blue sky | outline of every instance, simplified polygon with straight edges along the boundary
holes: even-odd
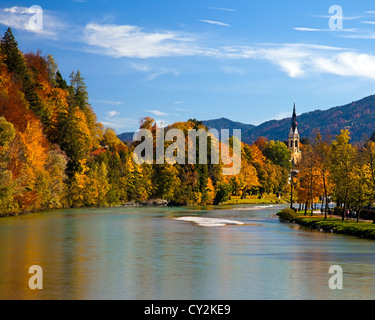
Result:
[[[293,102],[296,101],[297,114],[345,104],[375,93],[375,4],[371,1],[310,1],[194,0],[134,0],[112,1],[97,0],[55,1],[9,1],[3,0],[0,5],[0,32],[4,32],[7,26],[11,27],[23,52],[41,50],[43,54],[50,54],[56,59],[60,71],[67,80],[72,70],[79,70],[85,78],[92,106],[100,122],[120,133],[137,129],[140,118],[148,116],[167,124],[192,118],[203,120],[225,117],[232,120],[256,125],[271,119],[278,119],[291,116]],[[343,11],[343,29],[331,30],[328,23],[337,12],[328,13],[331,5],[339,5]],[[42,29],[30,26],[30,20],[36,13],[27,9],[33,5],[39,5],[43,11]]]

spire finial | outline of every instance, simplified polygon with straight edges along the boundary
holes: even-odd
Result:
[[[296,117],[295,102],[294,103],[293,109],[292,120],[292,126],[293,132],[295,131],[297,124]]]

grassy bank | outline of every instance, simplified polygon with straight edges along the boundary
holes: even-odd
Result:
[[[255,195],[253,196],[246,196],[246,198],[242,199],[239,197],[231,197],[231,199],[227,201],[222,203],[223,204],[227,204],[231,205],[236,204],[273,204],[284,203],[288,202],[286,200],[282,198],[278,198],[276,195],[272,194],[266,194],[268,195],[264,195],[261,197]]]
[[[368,222],[362,221],[356,222],[356,220],[343,220],[336,218],[330,218],[324,219],[324,217],[311,217],[301,216],[295,213],[289,209],[284,209],[277,214],[279,217],[280,221],[287,222],[292,222],[317,230],[327,232],[350,235],[375,240],[375,224]]]

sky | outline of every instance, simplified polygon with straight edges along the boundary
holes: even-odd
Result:
[[[27,52],[40,50],[43,55],[51,54],[55,58],[62,76],[69,81],[70,72],[79,70],[85,79],[91,104],[101,123],[116,130],[118,134],[137,130],[141,117],[148,116],[165,125],[191,118],[206,120],[224,117],[236,121],[257,125],[269,120],[290,117],[295,101],[297,114],[343,105],[373,94],[375,90],[375,3],[369,0],[343,1],[307,0],[303,1],[203,0],[74,0],[62,1],[26,0],[12,1],[2,0],[0,4],[0,33],[11,27],[21,50]]]

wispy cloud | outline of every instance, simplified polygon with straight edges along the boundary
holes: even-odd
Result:
[[[111,105],[121,105],[125,103],[121,101],[107,100],[103,100],[90,98],[90,101],[94,103],[101,103]]]
[[[132,69],[142,72],[146,72],[150,70],[150,67],[148,65],[139,63],[131,63],[130,66]]]
[[[290,77],[293,78],[303,77],[318,73],[332,74],[340,76],[348,76],[357,77],[375,80],[375,54],[360,53],[355,50],[337,47],[303,43],[277,44],[273,43],[254,46],[228,46],[217,48],[210,48],[202,49],[195,54],[208,56],[213,58],[228,59],[236,59],[263,60],[268,61],[276,66]],[[244,72],[242,69],[230,67],[223,67],[223,71],[240,74]]]
[[[192,110],[184,108],[179,108],[177,107],[173,109],[177,111],[188,112]]]
[[[106,113],[106,116],[100,121],[104,126],[108,128],[112,128],[119,131],[121,130],[123,131],[128,130],[132,130],[137,127],[138,127],[138,121],[134,119],[127,117],[121,117],[119,112],[115,110]]]
[[[153,114],[159,116],[167,116],[170,114],[157,110],[143,110],[145,111]]]
[[[312,32],[319,31],[327,31],[327,29],[319,29],[315,28],[301,27],[295,27],[294,30],[299,31],[314,31]]]
[[[345,20],[349,20],[347,21],[353,20],[357,20],[362,18],[362,16],[343,16],[342,19]],[[314,17],[326,19],[328,20],[332,18],[332,15],[314,15]]]
[[[290,110],[288,111],[284,111],[277,114],[274,118],[274,120],[279,120],[284,119],[290,117],[291,117],[291,113]]]
[[[329,28],[325,29],[313,28],[305,27],[295,27],[294,30],[298,31],[315,32],[355,32],[359,30],[354,28],[350,28],[344,29],[346,28],[340,29],[331,29]]]
[[[199,20],[199,21],[210,24],[215,25],[223,26],[228,27],[230,27],[230,25],[226,23],[218,21],[210,20],[204,20],[203,19]]]
[[[40,7],[36,6],[27,7],[19,6],[12,6],[14,7],[0,9],[0,24],[16,29],[36,34],[50,38],[56,38],[57,34],[67,26],[50,11],[44,10]],[[35,22],[38,22],[38,26],[37,28]]]
[[[179,73],[176,69],[161,67],[157,67],[146,64],[135,63],[131,63],[129,67],[135,70],[146,74],[145,80],[147,81],[151,81],[163,75],[171,74],[175,76],[179,75]]]
[[[178,71],[174,69],[164,68],[159,68],[151,72],[146,76],[145,80],[147,81],[151,81],[161,76],[169,74],[176,76],[180,74],[179,73]]]
[[[341,76],[353,76],[375,80],[375,55],[358,52],[350,49],[319,45],[298,43],[286,44],[267,44],[252,46],[239,46],[209,47],[201,45],[194,36],[188,37],[182,35],[177,32],[144,32],[141,28],[134,26],[125,26],[89,24],[85,30],[85,42],[100,49],[99,53],[116,57],[152,58],[160,57],[193,55],[224,59],[237,59],[266,60],[276,66],[290,77],[294,78],[307,76],[311,74],[323,73]],[[145,80],[150,81],[164,74],[179,75],[177,70],[160,67],[153,67],[149,64],[141,63],[131,64],[134,69],[147,74]],[[353,29],[344,29],[345,32],[339,33],[346,36],[350,34],[357,36]],[[242,73],[240,69],[227,68],[223,71]],[[163,115],[163,113],[153,113],[157,115]]]
[[[342,52],[338,54],[330,57],[318,57],[314,59],[314,68],[318,71],[343,76],[355,76],[375,80],[375,56],[367,54],[360,54],[356,52]]]
[[[245,74],[245,70],[242,68],[230,66],[223,66],[221,67],[226,74],[242,75]]]
[[[108,117],[111,118],[115,116],[119,115],[121,114],[117,111],[111,111],[107,112]]]
[[[149,58],[154,57],[182,56],[193,55],[197,53],[197,49],[194,45],[193,39],[186,35],[171,31],[157,32],[145,32],[141,27],[130,25],[105,25],[90,23],[84,28],[84,41],[89,45],[97,49],[98,52],[104,54],[115,57]]]
[[[340,76],[351,76],[365,78],[375,80],[375,55],[360,53],[349,49],[336,47],[307,44],[269,44],[257,47],[246,47],[246,46],[222,48],[221,56],[225,56],[227,50],[228,57],[240,59],[266,60],[277,66],[290,77],[295,78],[306,76],[315,73],[321,73],[332,74]]]
[[[217,7],[209,7],[209,9],[214,10],[222,11],[233,12],[237,10],[231,8]]]
[[[293,29],[297,31],[312,32],[354,32],[358,30],[354,28],[352,28],[334,29],[328,28],[328,21],[334,16],[328,15],[315,15],[312,17],[318,18],[322,18],[327,20],[327,28],[323,28],[305,27],[296,27]],[[362,16],[342,16],[342,20],[348,20],[346,21],[354,20],[358,20],[362,18]]]

